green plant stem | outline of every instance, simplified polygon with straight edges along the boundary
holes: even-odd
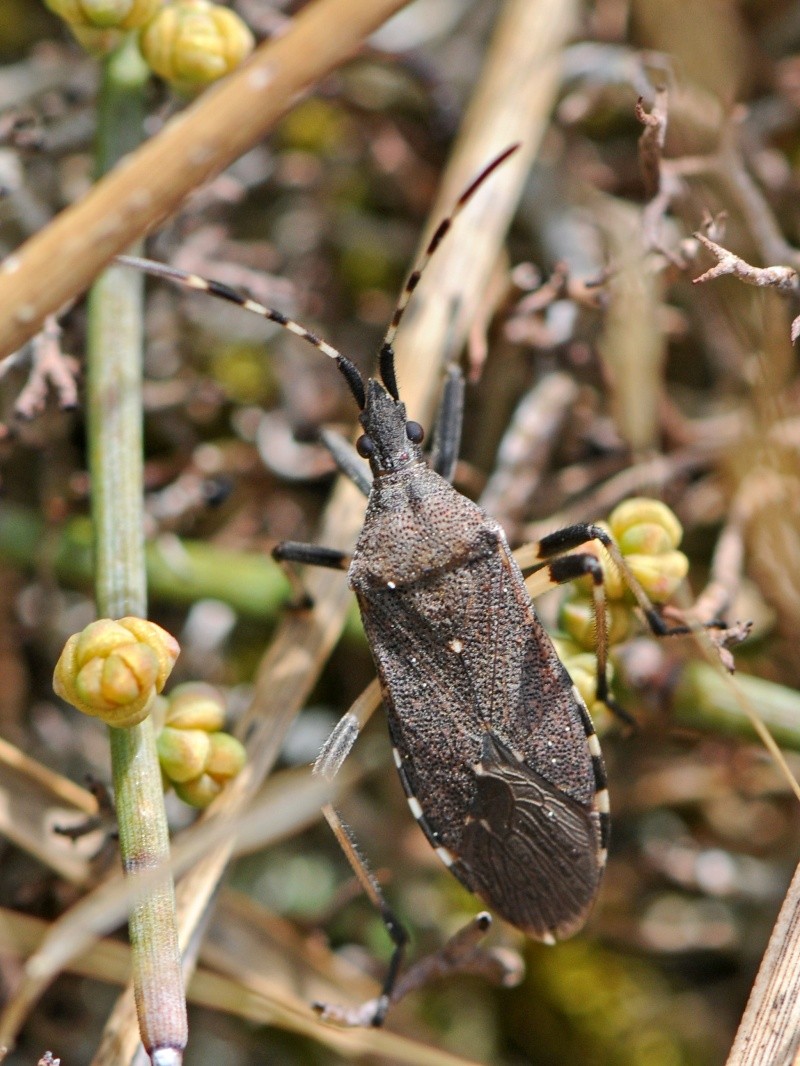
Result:
[[[127,615],[147,616],[147,598],[143,525],[142,399],[141,395],[143,279],[133,272],[113,267],[98,279],[90,293],[87,368],[87,411],[94,536],[95,587],[99,616],[117,618]],[[154,1063],[180,1063],[188,1034],[172,878],[168,871],[169,843],[161,777],[152,722],[149,718],[134,728],[109,730],[122,866],[127,873],[163,867],[165,876],[133,904],[129,920],[134,992],[142,1041]],[[106,60],[98,119],[97,168],[102,175],[141,141],[144,115],[143,96],[149,74],[132,39]]]
[[[170,537],[168,541],[155,540],[145,546],[147,585],[151,599],[171,604],[190,604],[202,599],[213,598],[229,604],[237,614],[265,621],[274,621],[290,596],[290,586],[279,566],[266,554],[222,549],[201,541]],[[94,576],[92,523],[84,518],[73,518],[60,527],[49,526],[37,512],[6,501],[0,501],[0,560],[24,569],[42,568],[60,582],[73,587],[86,587]]]
[[[228,604],[238,616],[273,623],[290,600],[291,588],[280,567],[267,554],[224,549],[201,541],[171,537],[168,541],[156,540],[145,545],[145,559],[149,597],[164,603],[184,605],[211,598]],[[83,518],[73,518],[59,528],[51,527],[34,510],[0,500],[0,561],[25,569],[42,568],[63,584],[84,588],[94,577],[91,521]],[[345,637],[363,640],[363,629],[355,602],[346,622]]]
[[[675,721],[682,725],[731,735],[761,743],[747,712],[748,705],[755,711],[779,745],[787,750],[800,751],[800,693],[773,682],[737,672],[733,679],[727,678],[708,663],[695,661],[684,666],[673,696],[672,706]]]

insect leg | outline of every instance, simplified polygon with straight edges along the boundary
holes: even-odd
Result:
[[[589,553],[563,554],[544,566],[549,586],[564,584],[588,575],[592,580],[593,602],[595,626],[595,651],[597,663],[596,698],[603,703],[618,717],[628,725],[634,725],[634,720],[611,695],[608,684],[608,638],[606,608],[606,596],[602,566],[596,556]]]
[[[584,544],[594,541],[601,543],[613,560],[623,580],[638,604],[652,633],[657,636],[683,635],[690,632],[689,627],[681,625],[672,627],[667,624],[628,565],[618,546],[606,530],[594,524],[582,523],[558,530],[546,536],[536,543],[523,547],[513,554],[525,576],[543,570],[544,584],[532,590],[532,595],[536,595],[560,581],[548,578],[547,561],[557,558]]]
[[[281,563],[293,590],[295,607],[310,607],[310,599],[299,576],[291,564],[315,565],[334,569],[347,570],[352,556],[341,551],[297,542],[282,542],[272,550],[274,560]],[[340,471],[348,477],[364,495],[368,497],[371,487],[371,475],[353,446],[341,435],[329,430],[321,429],[318,435],[320,440],[330,452]]]
[[[434,431],[431,465],[434,470],[448,481],[452,482],[460,446],[464,403],[464,378],[460,368],[452,364],[448,369],[443,388]]]
[[[527,582],[531,595],[535,596],[555,585],[562,584],[583,576],[589,576],[593,583],[593,592],[597,664],[597,698],[619,717],[630,724],[632,719],[609,694],[607,675],[608,643],[606,612],[606,598],[601,564],[595,556],[588,553],[567,554],[582,545],[596,540],[603,545],[617,567],[623,580],[635,598],[653,634],[659,637],[686,634],[691,630],[685,626],[668,626],[631,570],[613,539],[605,529],[593,524],[577,524],[549,534],[537,543],[523,547],[514,554],[524,575],[537,575],[533,582]]]
[[[294,598],[292,605],[297,608],[307,608],[312,605],[310,599],[303,585],[299,575],[290,564],[298,564],[318,566],[345,571],[349,568],[351,557],[348,553],[338,550],[305,543],[288,541],[277,544],[272,551],[272,558],[281,565],[293,590]]]
[[[339,721],[324,744],[314,764],[313,773],[322,776],[327,780],[333,780],[340,770],[342,765],[356,741],[361,730],[380,704],[381,694],[377,677],[369,684]]]
[[[323,808],[323,812],[364,892],[379,912],[394,946],[386,977],[379,997],[354,1011],[346,1011],[340,1008],[318,1003],[313,1005],[320,1015],[328,1020],[344,1021],[350,1024],[380,1026],[384,1020],[398,976],[409,937],[405,928],[388,905],[378,883],[360,852],[351,832],[331,805],[327,803]]]
[[[372,483],[372,476],[365,463],[351,443],[340,434],[323,428],[318,433],[319,439],[325,446],[331,454],[340,472],[350,479],[364,496],[369,496]]]
[[[360,852],[352,833],[332,805],[326,803],[323,813],[366,895],[380,913],[394,946],[387,974],[379,997],[353,1010],[315,1003],[315,1008],[324,1018],[349,1024],[379,1026],[385,1018],[408,940],[408,934],[387,903],[378,883]],[[381,699],[379,683],[376,678],[359,697],[339,722],[324,745],[315,763],[313,772],[330,780],[335,777],[357,738],[360,730],[379,704]]]

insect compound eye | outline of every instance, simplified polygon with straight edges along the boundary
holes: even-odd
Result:
[[[406,424],[406,434],[409,441],[415,444],[421,443],[424,439],[424,429],[420,424],[414,421],[408,421]]]
[[[375,454],[375,445],[373,441],[368,435],[364,434],[357,439],[355,446],[358,453],[362,458],[368,459]]]

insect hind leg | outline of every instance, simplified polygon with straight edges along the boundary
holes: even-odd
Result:
[[[352,833],[330,803],[322,811],[365,893],[381,914],[394,948],[380,994],[373,999],[354,1007],[346,1007],[316,1002],[314,1008],[323,1020],[349,1026],[381,1026],[391,1004],[432,980],[456,973],[480,973],[497,984],[509,987],[520,981],[524,969],[518,955],[499,948],[482,949],[481,943],[492,924],[490,914],[482,911],[462,928],[439,950],[418,960],[401,973],[401,968],[409,938],[406,930],[387,903],[379,885],[360,852]],[[332,781],[339,772],[363,727],[380,704],[381,696],[379,681],[375,679],[362,693],[336,725],[314,763],[314,773]]]
[[[323,813],[347,859],[362,889],[381,915],[394,947],[381,993],[377,998],[355,1008],[347,1008],[317,1003],[313,1006],[323,1019],[350,1025],[381,1026],[389,1007],[409,938],[406,930],[387,903],[378,883],[360,852],[352,832],[331,804],[323,806]],[[317,757],[313,773],[331,781],[336,777],[353,746],[363,726],[379,705],[381,698],[379,682],[375,679],[364,691],[337,724]]]
[[[323,813],[363,890],[380,914],[394,947],[380,995],[356,1008],[347,1008],[316,1002],[313,1007],[323,1019],[349,1025],[379,1027],[383,1023],[391,1001],[409,939],[408,933],[386,901],[379,884],[360,852],[352,833],[331,804],[323,806]]]

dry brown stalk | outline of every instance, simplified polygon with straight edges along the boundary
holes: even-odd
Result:
[[[169,122],[160,133],[120,163],[81,200],[64,211],[0,265],[0,356],[14,351],[38,331],[47,314],[56,313],[65,302],[85,290],[104,265],[172,213],[189,193],[217,174],[255,144],[320,79],[355,53],[366,37],[402,6],[407,0],[319,0],[304,9],[284,35],[261,46],[246,65]]]

